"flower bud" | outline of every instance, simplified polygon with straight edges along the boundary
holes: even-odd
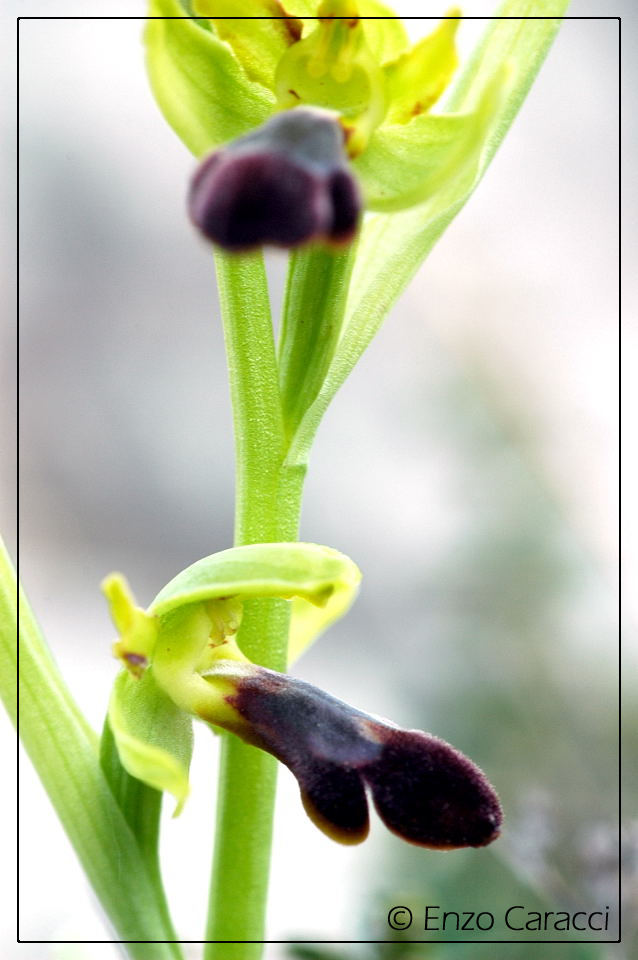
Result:
[[[262,126],[211,154],[202,161],[192,180],[188,202],[191,219],[207,238],[231,251],[248,250],[266,244],[289,248],[314,240],[335,244],[347,243],[353,239],[357,228],[361,206],[359,190],[345,156],[343,129],[332,114],[312,108],[299,107],[276,115]]]

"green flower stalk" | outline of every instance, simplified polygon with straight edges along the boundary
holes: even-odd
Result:
[[[454,43],[462,14],[454,7],[432,33],[411,46],[400,19],[378,0],[263,0],[228,0],[151,0],[145,55],[151,86],[163,115],[198,161],[187,197],[191,220],[213,246],[227,353],[235,432],[237,488],[234,547],[196,562],[174,578],[145,610],[137,606],[122,575],[113,573],[102,584],[119,637],[113,648],[123,667],[114,685],[101,741],[89,730],[54,667],[25,600],[23,619],[23,681],[21,725],[26,746],[112,923],[133,957],[181,956],[161,883],[157,841],[162,793],[172,794],[177,815],[188,800],[193,718],[222,733],[216,833],[204,960],[259,960],[264,933],[277,760],[287,765],[298,779],[304,807],[319,828],[340,842],[357,843],[368,833],[368,794],[385,825],[406,841],[438,849],[483,845],[497,838],[503,817],[495,791],[479,768],[450,745],[423,731],[406,730],[358,710],[286,673],[288,667],[322,631],[348,610],[361,576],[351,560],[331,548],[297,542],[303,487],[312,442],[325,411],[419,265],[475,189],[532,84],[560,24],[567,0],[505,0],[476,51],[449,90],[459,63]],[[275,345],[262,247],[268,243],[292,250],[279,341]],[[12,570],[0,564],[0,655],[12,662]],[[13,714],[12,690],[2,686],[3,698]],[[55,747],[42,750],[43,730]]]

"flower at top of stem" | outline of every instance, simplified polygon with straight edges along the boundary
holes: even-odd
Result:
[[[207,237],[233,251],[269,243],[292,248],[311,240],[345,243],[355,235],[360,204],[373,211],[390,212],[425,203],[461,183],[472,182],[483,149],[497,123],[508,81],[507,64],[497,62],[482,78],[461,112],[431,112],[451,80],[457,64],[455,37],[461,11],[453,7],[435,30],[411,47],[400,20],[379,0],[306,0],[299,6],[315,15],[295,17],[276,0],[247,0],[240,18],[231,0],[192,0],[196,19],[185,17],[180,0],[151,0],[152,19],[147,28],[148,67],[155,94],[170,122],[202,162],[194,178],[190,196],[191,216]],[[328,167],[308,164],[316,145],[321,115],[344,133]],[[288,125],[309,138],[305,152],[297,135],[292,142],[283,134]]]

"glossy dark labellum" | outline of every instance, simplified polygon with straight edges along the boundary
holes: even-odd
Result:
[[[192,220],[207,238],[232,251],[248,250],[266,244],[295,248],[313,239],[339,245],[353,239],[359,220],[361,204],[358,186],[349,168],[343,145],[343,132],[337,120],[328,113],[311,108],[299,107],[275,116],[258,129],[211,154],[202,161],[192,180],[189,196],[189,212]]]
[[[307,683],[254,665],[219,662],[212,674],[232,679],[236,690],[226,701],[237,711],[238,722],[232,729],[245,740],[273,754],[293,772],[299,782],[303,803],[311,819],[328,835],[343,843],[357,843],[365,839],[369,828],[366,788],[371,792],[375,808],[385,825],[402,838],[416,844],[438,849],[485,845],[497,838],[503,818],[498,797],[479,767],[445,741],[417,730],[404,730],[367,715]]]

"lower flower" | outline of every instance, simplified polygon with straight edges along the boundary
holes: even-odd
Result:
[[[291,649],[298,652],[351,604],[361,575],[350,559],[330,548],[304,543],[274,543],[237,547],[205,558],[178,574],[159,594],[146,612],[137,606],[124,579],[116,574],[105,579],[104,588],[120,638],[113,650],[126,668],[117,679],[109,708],[109,720],[122,764],[132,776],[176,796],[178,813],[187,797],[193,716],[272,754],[297,777],[306,811],[317,826],[334,840],[351,845],[363,841],[369,830],[368,792],[382,821],[392,831],[411,843],[439,849],[487,845],[499,835],[503,815],[496,793],[479,767],[443,740],[417,730],[406,730],[360,711],[302,680],[258,666],[247,659],[234,638],[241,625],[244,598],[259,596],[291,600]]]

